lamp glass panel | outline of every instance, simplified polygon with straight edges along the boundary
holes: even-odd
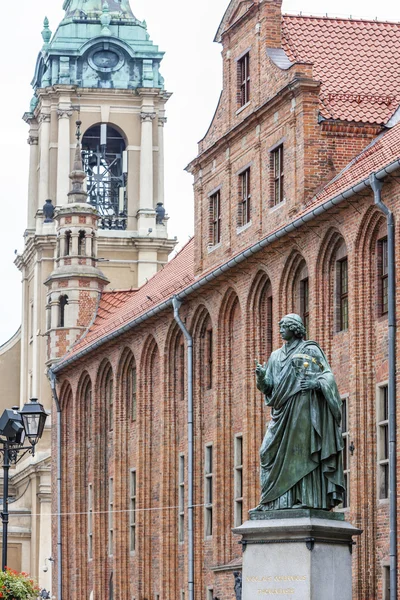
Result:
[[[40,415],[23,415],[24,424],[26,433],[28,437],[37,437],[39,430],[40,419]]]

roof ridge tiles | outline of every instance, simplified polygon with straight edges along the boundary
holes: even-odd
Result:
[[[330,16],[327,14],[303,14],[283,13],[282,18],[291,17],[305,19],[311,19],[328,21],[337,22],[350,22],[352,23],[357,22],[365,24],[366,23],[382,24],[387,25],[400,25],[400,22],[395,20],[383,20],[377,18],[367,17],[353,17],[352,15],[344,16],[346,15]]]

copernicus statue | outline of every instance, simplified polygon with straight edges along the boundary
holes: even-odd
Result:
[[[312,508],[329,510],[344,500],[344,480],[342,462],[341,400],[335,380],[325,355],[316,342],[304,340],[306,332],[301,318],[295,314],[288,314],[280,322],[280,332],[285,344],[271,354],[268,364],[257,364],[256,371],[257,387],[264,394],[266,404],[272,408],[271,419],[260,450],[261,472],[261,500],[255,511],[263,511],[296,508]]]

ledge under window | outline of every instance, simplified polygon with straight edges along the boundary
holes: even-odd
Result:
[[[240,234],[246,230],[251,227],[252,223],[251,219],[249,222],[242,226],[238,227],[237,226],[236,232],[238,235]]]
[[[274,212],[286,204],[286,199],[285,197],[282,201],[275,205],[271,207],[270,206],[269,213],[270,213]]]
[[[209,246],[208,245],[207,250],[209,254],[211,253],[220,247],[221,247],[221,242],[217,243],[219,244]]]
[[[242,106],[236,110],[235,114],[237,115],[239,114],[250,105],[251,101],[250,100]]]

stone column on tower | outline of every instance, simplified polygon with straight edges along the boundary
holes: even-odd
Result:
[[[31,129],[28,141],[30,148],[29,168],[28,191],[28,224],[27,222],[28,229],[35,229],[35,217],[38,206],[38,177],[37,179],[38,161],[39,154],[38,151],[38,134],[37,130],[33,130]]]
[[[49,112],[42,111],[39,117],[39,129],[40,149],[39,182],[39,192],[38,205],[42,207],[49,196],[49,156],[51,116]]]
[[[138,218],[138,229],[140,235],[146,235],[155,225],[155,216],[153,196],[153,124],[156,114],[152,106],[148,105],[144,105],[140,114],[141,124],[140,170],[140,196]]]
[[[159,116],[158,119],[158,187],[157,202],[164,204],[164,126],[168,119],[164,116]]]
[[[58,141],[57,164],[57,181],[56,204],[59,206],[65,203],[69,189],[70,155],[70,118],[72,114],[70,100],[61,96],[57,112],[58,118]]]

